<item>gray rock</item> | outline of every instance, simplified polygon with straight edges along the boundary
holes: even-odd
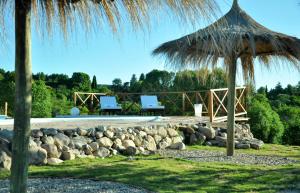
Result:
[[[65,160],[72,160],[76,158],[74,157],[76,157],[74,152],[70,150],[66,151],[63,151],[62,154],[62,159]]]
[[[8,156],[5,152],[0,150],[0,169],[2,168],[6,170],[10,170],[11,168],[11,157]]]
[[[139,131],[138,136],[141,136],[139,137],[143,138],[147,136],[147,133],[143,131]]]
[[[66,147],[70,142],[70,138],[62,133],[60,133],[56,134],[53,138],[54,140],[54,144],[59,145],[62,147],[65,145]]]
[[[136,147],[130,146],[128,146],[123,152],[124,155],[132,156],[137,154],[137,150],[138,151]]]
[[[226,143],[227,142],[227,138],[219,136],[217,136],[216,135],[215,140],[222,143]]]
[[[41,139],[41,141],[45,144],[54,144],[54,142],[55,142],[53,137],[51,136],[43,136]]]
[[[220,135],[222,137],[227,138],[227,133],[225,133],[221,132]]]
[[[250,144],[248,143],[238,143],[234,146],[238,149],[249,149],[250,148]]]
[[[206,140],[206,136],[200,133],[201,132],[196,132],[195,134],[197,138],[197,144],[200,145],[204,144]]]
[[[112,137],[113,139],[114,134],[115,133],[109,130],[105,130],[107,131],[104,131],[104,136],[105,136],[111,139]]]
[[[182,142],[182,137],[178,136],[177,137],[173,137],[172,140],[173,145],[175,143]]]
[[[4,130],[0,130],[0,137],[9,141],[10,142],[12,142],[13,136],[13,131],[12,130],[2,129]]]
[[[42,145],[41,147],[47,151],[47,157],[50,158],[59,158],[61,154],[59,153],[57,148],[56,145],[52,144],[42,144]]]
[[[77,132],[73,129],[64,129],[63,131],[65,135],[67,135],[69,137],[74,137],[74,134]],[[77,135],[77,134],[76,133],[76,135]]]
[[[167,137],[168,134],[166,129],[163,127],[159,127],[157,131],[157,134],[161,136],[163,138]]]
[[[186,134],[190,134],[190,135],[195,133],[195,131],[192,127],[186,126],[179,126],[178,128],[179,130],[184,132]]]
[[[93,154],[93,150],[90,145],[86,144],[84,145],[83,146],[83,151],[84,151],[86,155],[92,155]]]
[[[93,142],[89,144],[92,149],[93,152],[98,150],[99,148],[99,144],[97,142]]]
[[[41,132],[42,131],[44,135],[50,136],[54,136],[54,135],[58,134],[58,130],[54,128],[41,128]]]
[[[184,150],[186,148],[184,143],[180,142],[176,143],[175,143],[168,147],[171,149],[182,150]]]
[[[86,138],[82,136],[79,136],[72,138],[70,143],[72,142],[74,144],[75,148],[81,150],[83,145],[87,144],[88,142]]]
[[[96,132],[95,136],[98,140],[99,139],[103,137],[103,132]]]
[[[161,141],[163,142],[159,142],[158,147],[158,149],[165,149],[170,145],[165,141]]]
[[[206,136],[206,138],[210,140],[210,139],[214,139],[215,137],[215,130],[210,126],[206,126],[208,127],[199,127],[198,131],[204,135]]]
[[[126,149],[129,147],[136,147],[134,142],[131,140],[124,140],[122,144]]]
[[[63,160],[56,158],[48,158],[47,161],[48,164],[51,165],[57,165],[63,163]]]
[[[144,148],[150,151],[156,151],[157,149],[155,141],[153,137],[149,135],[148,135],[146,139],[146,140],[143,141],[143,144]]]
[[[109,149],[108,149],[104,147],[100,147],[95,153],[94,151],[94,156],[100,157],[105,158],[103,157],[107,157],[111,154],[110,153]]]
[[[170,137],[174,137],[178,136],[178,132],[174,129],[172,128],[168,128],[167,130],[168,134]]]
[[[142,145],[142,143],[143,139],[141,137],[137,136],[136,138],[135,136],[134,142],[137,148],[138,147]]]
[[[95,131],[103,132],[107,130],[108,129],[104,126],[99,126],[95,128],[97,130]]]
[[[198,139],[197,138],[195,134],[191,134],[189,140],[189,144],[193,145],[197,144]]]
[[[154,139],[157,145],[162,139],[163,138],[159,135],[154,135]]]
[[[29,146],[29,164],[34,165],[42,165],[47,163],[47,151],[44,149],[40,147],[36,146]]]
[[[86,136],[88,132],[86,129],[78,128],[77,127],[77,132],[79,136]]]
[[[259,150],[257,149],[260,149],[264,144],[264,142],[260,140],[254,138],[254,139],[251,140],[250,143],[251,148]]]
[[[32,130],[31,132],[31,136],[35,138],[39,138],[43,136],[43,132],[39,130]]]
[[[110,148],[113,144],[113,142],[111,141],[112,140],[106,137],[104,137],[97,140],[97,141],[100,147],[105,147]]]

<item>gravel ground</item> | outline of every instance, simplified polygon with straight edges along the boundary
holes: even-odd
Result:
[[[149,191],[129,186],[124,184],[111,182],[99,181],[80,179],[75,179],[65,178],[61,179],[51,178],[35,178],[28,180],[28,193],[149,193]],[[9,193],[9,180],[0,180],[0,193]]]
[[[159,154],[165,157],[181,158],[184,159],[201,162],[224,162],[228,163],[254,165],[258,164],[271,166],[280,165],[285,165],[292,164],[297,162],[296,160],[288,159],[290,158],[271,156],[267,156],[248,154],[237,154],[236,152],[235,156],[231,157],[226,156],[225,153],[217,151],[195,150],[186,150],[182,151],[174,150],[162,150],[158,152],[160,153]]]

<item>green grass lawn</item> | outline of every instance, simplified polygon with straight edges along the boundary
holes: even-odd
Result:
[[[158,192],[216,192],[221,193],[230,192],[270,192],[287,191],[292,190],[296,192],[300,191],[300,163],[284,166],[239,165],[219,163],[201,163],[176,159],[162,158],[156,155],[147,157],[137,157],[137,159],[129,162],[126,157],[116,156],[112,158],[102,159],[98,158],[92,159],[78,159],[64,162],[63,164],[55,166],[34,166],[30,167],[30,177],[60,177],[89,178],[93,179],[120,182],[141,187]],[[237,152],[265,155],[271,155],[284,156],[300,160],[300,147],[275,145],[265,145],[262,150],[238,150]],[[187,149],[199,149],[217,151],[226,151],[222,148],[199,146],[192,146]],[[0,172],[0,178],[7,178],[9,174],[8,172]]]

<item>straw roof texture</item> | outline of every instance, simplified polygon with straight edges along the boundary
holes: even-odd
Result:
[[[270,64],[279,64],[278,62],[283,60],[284,61],[292,63],[296,68],[300,69],[299,61],[300,59],[300,41],[298,38],[279,33],[272,31],[258,23],[239,7],[237,0],[234,0],[233,6],[228,13],[211,25],[194,33],[172,41],[167,42],[161,45],[153,51],[154,56],[160,54],[166,57],[169,64],[177,68],[195,67],[212,65],[214,67],[220,58],[224,58],[225,66],[229,66],[232,60],[240,58],[245,79],[254,78],[254,62],[255,58],[258,58],[260,62],[269,67]]]
[[[117,31],[124,19],[130,21],[135,28],[147,26],[149,19],[158,15],[161,10],[170,13],[175,14],[178,18],[186,21],[192,17],[196,17],[200,15],[206,18],[211,17],[218,7],[214,0],[132,0],[22,0],[26,4],[31,3],[33,19],[36,21],[37,26],[45,25],[49,32],[50,31],[58,26],[65,32],[69,29],[73,28],[75,24],[83,24],[86,29],[97,26],[100,26],[104,23],[108,23],[111,28],[115,31]],[[3,24],[7,15],[13,13],[14,5],[14,0],[0,0],[0,23]],[[0,30],[4,26],[0,25]]]

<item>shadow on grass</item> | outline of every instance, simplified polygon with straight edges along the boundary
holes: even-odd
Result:
[[[115,181],[145,188],[152,191],[161,192],[214,192],[218,193],[233,192],[275,192],[286,189],[300,190],[299,184],[300,180],[300,167],[290,166],[274,168],[269,167],[268,169],[251,166],[238,166],[225,164],[205,163],[198,163],[172,159],[147,158],[145,159],[139,159],[131,161],[124,161],[124,159],[108,161],[103,162],[99,160],[89,162],[85,160],[80,160],[76,162],[66,162],[61,165],[54,166],[34,167],[30,173],[30,176],[39,177],[62,177],[85,178],[107,181]]]

